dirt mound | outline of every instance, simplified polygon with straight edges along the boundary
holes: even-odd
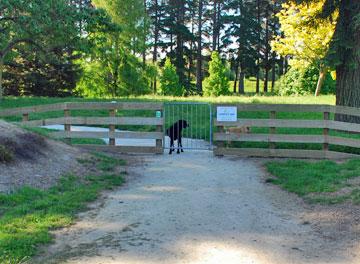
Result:
[[[3,149],[5,153],[6,152],[11,156],[9,161],[13,159],[17,160],[19,159],[32,160],[36,159],[40,155],[42,155],[44,150],[47,149],[48,145],[44,138],[36,134],[25,132],[18,128],[13,125],[0,121],[0,145]],[[3,160],[6,161],[6,159]]]
[[[59,178],[65,174],[81,172],[82,166],[76,161],[82,154],[78,149],[59,142],[47,139],[41,136],[24,130],[12,124],[0,120],[0,192],[8,192],[25,185],[40,188],[47,188],[55,184]]]

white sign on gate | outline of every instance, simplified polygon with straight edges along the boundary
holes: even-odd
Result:
[[[237,107],[217,107],[217,121],[226,122],[236,122],[237,120]]]

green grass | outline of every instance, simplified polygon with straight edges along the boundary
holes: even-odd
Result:
[[[102,171],[106,172],[113,171],[115,167],[119,166],[123,166],[126,164],[125,161],[121,160],[117,160],[103,154],[99,153],[94,153],[94,154],[99,160],[98,165],[97,163],[97,168]]]
[[[19,263],[23,260],[29,258],[35,254],[38,246],[52,241],[52,237],[49,232],[51,229],[67,226],[73,222],[77,213],[82,210],[86,209],[86,204],[96,199],[102,190],[113,188],[122,184],[124,180],[122,176],[112,173],[116,166],[125,164],[121,161],[102,155],[97,155],[95,160],[99,169],[103,172],[97,176],[89,174],[81,179],[79,177],[69,176],[62,178],[57,185],[47,190],[40,190],[28,187],[24,187],[10,195],[0,194],[0,263]]]
[[[66,143],[68,142],[64,139],[56,139],[52,137],[51,133],[58,130],[56,130],[38,127],[34,127],[22,126],[22,128],[30,132],[32,132],[38,134],[42,136],[56,140],[59,140]],[[75,139],[71,139],[71,144],[76,144],[80,145],[85,144],[99,145],[103,145],[107,144],[102,139],[90,138],[73,138]]]
[[[360,177],[360,160],[353,159],[341,164],[331,161],[310,162],[295,160],[289,160],[285,162],[281,162],[275,161],[266,163],[266,169],[276,178],[267,180],[278,185],[290,192],[292,192],[312,202],[331,204],[344,202],[349,200],[356,204],[360,204],[360,189],[358,188],[353,189],[351,193],[340,195],[330,195],[345,187],[349,187],[347,180],[358,177]]]
[[[256,78],[246,78],[244,81],[244,89],[246,94],[255,94],[256,92]],[[234,81],[230,81],[229,84],[229,89],[233,94],[234,88]],[[259,83],[260,91],[263,91],[264,84],[265,82],[261,80],[260,81],[260,85]],[[271,91],[271,81],[269,81],[268,84],[268,91]],[[237,84],[236,91],[238,91],[238,82]],[[276,83],[275,84],[276,86]]]

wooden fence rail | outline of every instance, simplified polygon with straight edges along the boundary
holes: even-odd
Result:
[[[331,115],[340,114],[355,116],[360,117],[360,109],[356,108],[324,105],[280,105],[258,104],[252,104],[246,105],[243,104],[239,105],[216,105],[222,107],[226,106],[237,107],[238,112],[268,112],[268,119],[257,119],[251,118],[247,119],[241,118],[234,122],[223,122],[215,120],[214,124],[218,131],[214,135],[214,140],[217,147],[214,151],[215,155],[237,155],[245,157],[281,157],[304,158],[351,158],[360,156],[355,154],[332,151],[329,150],[329,146],[332,145],[355,148],[360,148],[360,137],[356,138],[352,138],[330,135],[330,130],[349,133],[360,133],[360,124],[342,122],[331,120]],[[278,113],[287,112],[322,113],[323,119],[314,120],[282,119],[277,119]],[[291,143],[322,144],[322,150],[288,149],[281,149],[277,147],[277,143]],[[268,149],[264,148],[245,148],[225,147],[225,142],[229,144],[233,142],[260,142],[268,144]],[[322,129],[322,134],[311,135],[311,133],[301,134],[279,134],[278,128],[290,128],[292,129],[303,128],[306,133],[306,129]],[[259,128],[268,128],[268,133],[232,133],[226,130],[230,127],[239,127]]]
[[[51,133],[54,138],[61,138],[70,143],[71,139],[80,138],[87,138],[91,139],[98,138],[109,138],[109,146],[93,145],[80,145],[83,147],[95,150],[110,146],[120,152],[127,153],[163,153],[163,144],[164,136],[163,129],[164,121],[162,117],[158,118],[155,117],[155,111],[161,111],[161,117],[164,108],[162,103],[116,102],[72,102],[68,103],[56,103],[56,104],[0,110],[0,117],[13,116],[22,115],[22,125],[33,127],[52,125],[63,125],[65,130]],[[125,139],[154,139],[154,146],[115,146],[116,138]],[[109,117],[90,117],[72,116],[72,110],[105,110],[109,111]],[[154,111],[154,117],[125,116],[117,117],[117,112],[123,110],[141,110]],[[74,125],[93,125],[108,126],[109,130],[104,132],[84,131],[72,131],[71,127]],[[152,132],[126,131],[116,131],[116,126],[120,125],[141,126],[148,126],[155,127],[156,131]],[[55,111],[63,111],[63,117],[52,118],[48,118],[40,120],[30,120],[31,114],[38,113],[53,112]]]
[[[266,104],[240,104],[238,105],[215,105],[219,106],[236,106],[239,112],[267,112],[268,119],[240,118],[235,122],[222,122],[215,120],[214,125],[217,129],[213,136],[217,146],[214,151],[215,155],[232,155],[263,157],[323,158],[345,158],[360,157],[354,154],[330,151],[331,146],[338,146],[360,148],[360,137],[342,137],[340,133],[360,133],[360,124],[342,122],[333,120],[334,115],[339,114],[360,117],[360,108],[324,105],[292,105],[280,104],[276,105]],[[29,126],[63,125],[65,130],[52,133],[55,138],[63,138],[69,142],[76,138],[109,138],[109,146],[93,145],[87,145],[82,147],[97,149],[108,148],[116,148],[119,152],[130,153],[163,153],[164,135],[163,103],[123,102],[68,102],[52,104],[0,110],[0,117],[15,116],[22,116],[21,124]],[[153,139],[155,143],[152,147],[142,146],[114,146],[117,138],[130,139]],[[295,113],[318,113],[322,114],[322,119],[311,120],[295,119],[279,119],[280,112]],[[322,144],[322,150],[287,149],[279,149],[279,143]],[[252,128],[268,128],[268,132],[241,134],[227,133],[227,127],[246,126]],[[268,144],[268,148],[242,148],[226,147],[226,142],[262,142]],[[74,110],[108,110],[108,117],[94,117],[73,116]],[[102,132],[87,132],[71,131],[74,125],[104,126],[108,127],[108,131]],[[119,116],[118,111],[139,110],[153,111],[154,117],[133,116]],[[283,128],[296,129],[317,129],[319,133],[315,135],[303,134],[279,134]],[[152,132],[128,131],[117,131],[116,126],[125,126],[152,126]],[[55,112],[62,112],[61,117],[32,120],[31,116],[36,113]],[[155,111],[161,111],[161,117],[155,117]],[[331,133],[338,130],[340,135]]]

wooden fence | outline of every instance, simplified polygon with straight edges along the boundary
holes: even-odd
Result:
[[[345,158],[360,157],[359,155],[329,150],[329,146],[334,145],[356,148],[360,148],[360,136],[347,138],[342,136],[330,135],[330,130],[346,132],[354,134],[360,132],[360,124],[350,123],[335,121],[331,119],[336,114],[341,114],[360,117],[360,109],[356,108],[324,105],[272,105],[249,104],[245,105],[217,105],[220,106],[236,106],[238,111],[251,112],[268,112],[268,119],[239,119],[235,122],[220,122],[215,119],[215,124],[217,131],[214,135],[214,140],[217,147],[214,151],[216,155],[237,155],[245,157],[280,157],[303,158],[332,158],[336,159]],[[284,112],[322,113],[323,118],[319,120],[283,119],[277,119],[277,113]],[[277,143],[295,143],[322,144],[322,150],[294,149],[285,149],[277,148]],[[320,129],[323,131],[321,135],[297,134],[281,134],[277,133],[277,128],[285,128]],[[226,127],[235,127],[237,126],[246,126],[252,128],[268,128],[268,133],[228,133]],[[225,147],[226,143],[241,142],[262,142],[268,144],[268,148],[243,148]]]
[[[237,155],[245,157],[280,157],[303,158],[335,158],[333,159],[360,157],[360,155],[332,150],[332,146],[350,147],[360,149],[360,136],[352,136],[360,131],[360,124],[341,122],[332,120],[335,114],[340,114],[360,117],[360,109],[356,108],[324,105],[299,105],[241,104],[239,105],[216,105],[220,106],[236,106],[239,113],[244,112],[266,112],[267,119],[240,118],[235,122],[220,122],[215,119],[215,126],[217,131],[214,135],[214,140],[217,147],[214,150],[215,155]],[[74,102],[72,103],[61,103],[20,108],[6,109],[0,111],[0,117],[15,116],[22,115],[22,125],[31,126],[64,125],[64,131],[57,131],[50,134],[56,138],[62,138],[68,141],[77,138],[109,138],[109,145],[82,145],[83,147],[92,149],[113,148],[122,153],[163,153],[164,141],[164,123],[163,114],[159,117],[155,117],[155,111],[164,112],[164,103],[112,102]],[[137,139],[150,139],[155,141],[154,146],[115,146],[116,138]],[[279,119],[279,114],[284,113],[321,113],[322,119],[307,120],[290,118],[286,119]],[[74,116],[75,110],[104,110],[109,112],[107,117],[95,117]],[[269,144],[267,148],[247,148],[229,147],[224,145],[236,142],[261,142]],[[87,132],[72,131],[72,125],[83,125],[108,127],[109,131],[101,132]],[[322,144],[322,149],[312,150],[293,147],[289,148],[278,148],[283,143]],[[311,133],[289,134],[280,133],[282,128],[295,129],[320,129],[323,133],[312,135]],[[134,116],[119,116],[117,111],[142,110],[150,111],[152,117]],[[61,117],[49,118],[38,120],[29,120],[32,114],[51,112],[60,112]],[[149,132],[116,130],[116,126],[125,126],[156,127]],[[248,133],[237,134],[226,132],[226,127],[247,126],[255,129]],[[341,133],[330,133],[333,131],[341,131],[347,133],[352,133],[350,137],[343,137]],[[253,131],[259,128],[267,128],[266,133]]]
[[[20,124],[33,127],[51,125],[64,125],[64,131],[60,131],[51,133],[54,138],[62,138],[69,142],[75,138],[109,138],[109,145],[80,145],[83,147],[91,149],[114,148],[121,153],[163,153],[163,142],[164,138],[162,113],[164,108],[162,103],[147,103],[125,102],[91,102],[79,103],[75,102],[73,103],[60,103],[48,105],[43,105],[28,107],[8,109],[0,111],[0,117],[22,115],[22,121]],[[115,140],[118,138],[133,139],[153,139],[155,142],[154,146],[115,146]],[[91,117],[71,116],[71,110],[105,110],[109,111],[109,117]],[[116,112],[123,110],[148,110],[153,111],[153,117],[136,117],[117,116]],[[156,127],[156,131],[152,132],[126,131],[116,131],[116,125],[147,126],[152,126]],[[104,132],[88,131],[71,131],[71,125],[87,125],[91,126],[95,125],[108,126],[109,130]],[[54,112],[55,111],[63,111],[63,117],[51,118],[36,120],[30,120],[28,116],[34,113]],[[156,111],[160,111],[162,117],[155,117]]]

